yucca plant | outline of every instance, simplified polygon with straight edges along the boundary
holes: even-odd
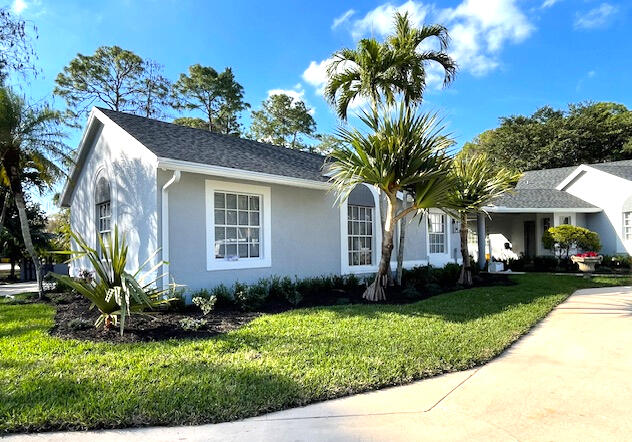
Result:
[[[71,232],[71,236],[78,248],[69,252],[72,256],[71,261],[84,257],[88,259],[94,272],[94,277],[77,279],[66,275],[52,274],[54,278],[86,297],[101,313],[95,323],[95,327],[103,326],[108,329],[113,325],[120,325],[120,332],[123,336],[126,319],[134,312],[141,312],[147,308],[153,308],[172,301],[165,296],[174,286],[162,289],[156,288],[156,282],[163,276],[153,277],[154,272],[164,264],[162,260],[146,271],[145,268],[157,254],[159,250],[153,253],[134,273],[130,273],[125,270],[127,259],[128,246],[124,236],[119,237],[118,227],[115,226],[113,234],[106,242],[99,234],[98,239],[101,254],[89,246],[83,237],[75,232]]]

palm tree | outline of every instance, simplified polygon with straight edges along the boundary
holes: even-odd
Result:
[[[485,153],[474,154],[461,151],[454,159],[450,176],[453,184],[447,202],[447,210],[453,212],[453,217],[460,219],[460,230],[461,252],[463,263],[459,279],[459,283],[465,286],[470,286],[472,282],[468,244],[468,215],[478,214],[496,198],[510,191],[520,178],[521,174],[499,166],[492,163]]]
[[[395,59],[399,62],[396,68],[397,84],[405,84],[404,88],[400,90],[406,103],[418,103],[422,101],[426,86],[426,67],[431,63],[435,63],[443,69],[444,74],[443,87],[447,87],[455,78],[458,67],[455,61],[447,52],[450,40],[448,32],[444,26],[436,24],[430,25],[423,25],[420,29],[412,26],[407,13],[402,14],[398,12],[395,16],[395,33],[387,38],[387,44],[396,55]],[[430,46],[432,38],[439,41],[439,50],[426,49]]]
[[[63,142],[65,135],[60,129],[61,113],[48,107],[32,107],[27,105],[24,99],[5,86],[0,91],[0,165],[7,180],[18,211],[24,244],[35,266],[40,298],[43,294],[41,264],[32,240],[27,217],[24,194],[24,182],[39,180],[50,184],[64,174],[57,161],[69,161],[67,145]]]
[[[447,150],[455,142],[448,136],[443,134],[443,130],[434,114],[419,114],[416,107],[401,104],[398,111],[392,112],[385,108],[380,112],[363,112],[359,117],[370,131],[368,135],[356,129],[341,127],[337,132],[342,146],[330,153],[333,160],[328,167],[332,177],[332,185],[341,201],[345,200],[356,185],[363,183],[376,186],[386,197],[386,206],[381,255],[375,281],[368,287],[363,296],[366,300],[377,301],[385,299],[385,289],[390,271],[390,262],[393,246],[393,234],[396,223],[408,214],[421,212],[431,207],[441,207],[450,186],[448,177],[450,166]],[[404,209],[398,199],[398,192],[406,191],[414,201]]]
[[[395,33],[387,38],[387,43],[391,50],[396,54],[395,58],[399,64],[394,68],[397,84],[406,85],[400,91],[406,104],[415,103],[421,103],[426,87],[426,68],[431,62],[440,66],[444,71],[443,87],[447,87],[454,79],[457,71],[457,64],[447,53],[450,39],[446,28],[441,25],[424,25],[420,28],[414,27],[411,23],[407,12],[403,14],[397,12],[394,17],[395,25]],[[407,222],[404,218],[400,224],[398,245],[396,276],[396,281],[399,286],[402,282],[404,249]],[[427,49],[431,40],[437,40],[439,44],[439,50],[433,50]]]
[[[344,48],[334,53],[333,60],[328,67],[328,80],[325,90],[325,98],[336,107],[337,113],[342,120],[346,120],[348,108],[352,101],[366,98],[370,100],[372,112],[377,112],[378,105],[382,102],[382,96],[387,104],[394,104],[396,92],[406,88],[406,84],[402,82],[402,77],[397,75],[396,67],[401,63],[397,58],[397,54],[386,44],[372,38],[360,40],[356,49]]]

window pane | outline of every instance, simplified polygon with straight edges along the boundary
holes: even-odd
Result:
[[[239,257],[242,258],[247,258],[248,256],[248,245],[246,244],[239,244],[238,249]]]
[[[241,228],[241,226],[238,230],[238,238],[240,242],[244,242],[248,241],[248,229],[246,228]]]
[[[259,257],[259,245],[257,244],[252,244],[248,247],[250,247],[250,257]]]
[[[361,235],[365,235],[366,233],[366,224],[364,222],[360,222],[362,223],[359,223],[359,234]]]
[[[223,193],[216,192],[214,198],[214,202],[215,208],[224,208],[225,206],[225,194]]]
[[[225,246],[222,244],[218,244],[216,241],[215,246],[215,254],[216,258],[224,258],[225,256]]]
[[[237,229],[233,227],[229,227],[227,228],[226,229],[226,238],[227,240],[232,242],[236,241],[237,237]]]
[[[225,224],[225,211],[223,210],[215,210],[215,224],[217,225],[221,225]]]
[[[237,207],[237,195],[235,194],[226,194],[226,207],[229,209],[236,209]]]
[[[244,195],[239,195],[238,198],[238,209],[243,210],[247,210],[248,208],[248,196]]]
[[[238,221],[239,225],[248,225],[248,212],[240,211],[238,213]]]
[[[230,258],[230,257],[234,257],[237,256],[237,245],[235,244],[227,244],[226,247],[226,256]]]
[[[249,213],[250,221],[250,225],[253,226],[259,226],[259,213],[257,212],[251,212]]]
[[[237,223],[237,211],[235,210],[227,210],[226,213],[226,224],[229,225],[236,225]]]
[[[216,242],[220,240],[224,240],[225,238],[225,228],[223,227],[216,227],[215,230],[215,238]]]
[[[250,228],[250,237],[252,242],[259,242],[260,237],[259,232],[260,234],[260,229],[258,228]]]
[[[259,198],[258,196],[250,196],[249,199],[249,209],[252,210],[259,210],[260,203]]]

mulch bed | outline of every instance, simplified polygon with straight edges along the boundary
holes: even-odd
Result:
[[[222,311],[212,312],[205,316],[197,309],[184,312],[160,311],[150,311],[143,314],[134,313],[126,325],[123,336],[120,336],[120,330],[118,326],[113,326],[110,330],[96,329],[93,324],[99,315],[98,310],[94,309],[90,310],[90,302],[82,296],[68,293],[61,294],[49,294],[48,298],[57,310],[54,327],[50,330],[50,334],[57,337],[102,342],[136,342],[159,341],[173,339],[193,339],[210,337],[240,328],[262,314],[258,312]],[[208,322],[198,330],[184,330],[178,322],[184,318],[204,319]],[[81,318],[83,323],[77,324],[76,318]]]
[[[240,328],[265,313],[277,313],[293,309],[288,304],[271,302],[258,312],[245,312],[219,308],[204,316],[196,306],[190,306],[180,311],[166,310],[149,311],[143,314],[134,313],[126,324],[124,335],[120,335],[119,326],[113,326],[110,330],[96,329],[94,323],[99,315],[97,308],[90,309],[90,302],[81,295],[70,293],[52,293],[47,295],[47,301],[56,308],[55,325],[50,331],[50,335],[62,338],[84,340],[98,342],[110,342],[123,343],[157,341],[173,339],[196,339],[210,337]],[[334,290],[320,294],[317,299],[307,300],[300,307],[325,306],[347,304],[369,303],[361,298],[363,288],[348,294],[341,290]],[[407,304],[439,294],[458,289],[458,287],[420,294],[414,298],[407,297],[405,293],[393,287],[389,292],[386,304]],[[474,286],[513,285],[506,275],[482,274],[475,278]],[[184,318],[203,319],[208,322],[197,330],[184,330],[179,321]],[[29,300],[24,302],[38,302]]]

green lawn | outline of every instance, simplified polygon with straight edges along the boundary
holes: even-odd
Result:
[[[175,425],[226,421],[390,385],[399,384],[449,371],[463,370],[488,361],[517,339],[576,289],[590,286],[630,284],[627,278],[596,278],[591,281],[571,276],[531,275],[513,276],[518,285],[465,290],[446,294],[406,306],[372,305],[339,306],[297,310],[275,315],[264,315],[240,330],[206,340],[127,344],[88,343],[50,337],[46,332],[53,324],[54,308],[43,304],[12,305],[0,300],[0,432],[135,426],[154,424]]]

